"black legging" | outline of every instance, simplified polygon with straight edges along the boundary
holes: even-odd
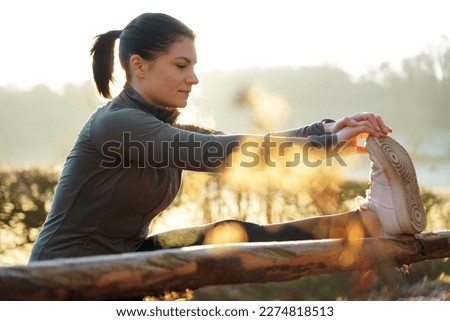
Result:
[[[150,251],[169,248],[178,248],[182,247],[206,244],[237,242],[256,242],[279,241],[304,240],[335,238],[348,237],[349,226],[359,226],[364,236],[368,234],[363,226],[360,211],[358,210],[346,213],[309,218],[295,221],[286,222],[275,224],[261,225],[249,222],[231,219],[221,221],[204,225],[174,230],[153,235],[146,238],[137,251]]]

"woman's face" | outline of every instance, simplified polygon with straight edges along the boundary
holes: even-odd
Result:
[[[143,64],[144,71],[138,75],[138,92],[149,102],[164,107],[185,107],[193,85],[198,84],[198,79],[194,71],[194,67],[197,61],[197,57],[194,40],[187,38],[182,38],[182,40],[174,43],[168,53],[163,54],[153,61],[145,61]]]

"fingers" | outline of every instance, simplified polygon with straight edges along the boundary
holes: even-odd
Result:
[[[391,128],[385,124],[381,117],[382,116],[377,115],[376,117],[380,127],[381,127],[382,130],[386,135],[392,132],[392,128]]]
[[[392,132],[392,129],[384,123],[383,119],[378,115],[376,115],[372,113],[359,113],[352,116],[350,117],[356,121],[357,121],[358,125],[362,122],[364,122],[364,125],[367,126],[369,122],[371,128],[376,132],[371,134],[377,137],[379,137],[387,136],[387,135]]]
[[[357,121],[351,117],[348,116],[341,119],[341,123],[342,127],[349,126],[355,126],[357,123]]]
[[[383,119],[378,115],[372,113],[362,112],[364,113],[359,113],[349,116],[340,119],[330,127],[329,131],[335,133],[339,132],[347,127],[358,128],[357,132],[361,130],[376,137],[384,137],[391,133],[392,129],[384,123]]]
[[[337,133],[339,131],[344,128],[348,126],[355,126],[357,123],[357,121],[353,119],[349,116],[348,116],[341,119],[340,119],[334,123],[333,124],[331,128],[331,132]]]
[[[380,131],[381,129],[378,122],[377,118],[374,114],[370,113],[359,113],[352,116],[351,117],[358,122],[365,121],[366,121],[370,122],[372,127],[377,131]]]
[[[347,127],[346,127],[342,129],[338,132],[336,134],[338,138],[338,141],[344,141],[348,142],[352,140],[358,136],[362,134],[366,134],[375,135],[376,131],[369,125],[370,126],[362,125],[357,125],[359,126]]]

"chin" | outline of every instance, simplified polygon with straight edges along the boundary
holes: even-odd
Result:
[[[187,101],[182,101],[184,102],[180,102],[177,106],[177,108],[183,108],[187,106]]]

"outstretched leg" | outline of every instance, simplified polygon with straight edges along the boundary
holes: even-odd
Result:
[[[426,223],[426,214],[421,199],[414,166],[407,152],[400,144],[390,137],[382,138],[376,138],[369,136],[366,142],[366,149],[372,162],[371,187],[365,199],[360,199],[360,209],[345,213],[305,219],[277,224],[263,225],[236,220],[227,220],[195,227],[171,231],[151,236],[145,240],[138,250],[143,251],[206,244],[244,242],[273,241],[306,240],[332,238],[352,238],[370,236],[408,234],[422,233]]]
[[[275,224],[262,225],[244,221],[230,219],[204,225],[174,230],[150,236],[142,244],[138,251],[147,251],[168,248],[176,248],[196,245],[226,243],[247,242],[258,242],[281,241],[357,237],[362,237],[372,235],[377,232],[376,225],[377,221],[375,217],[371,215],[370,211],[363,211],[358,210],[350,212],[332,215],[322,216]]]

